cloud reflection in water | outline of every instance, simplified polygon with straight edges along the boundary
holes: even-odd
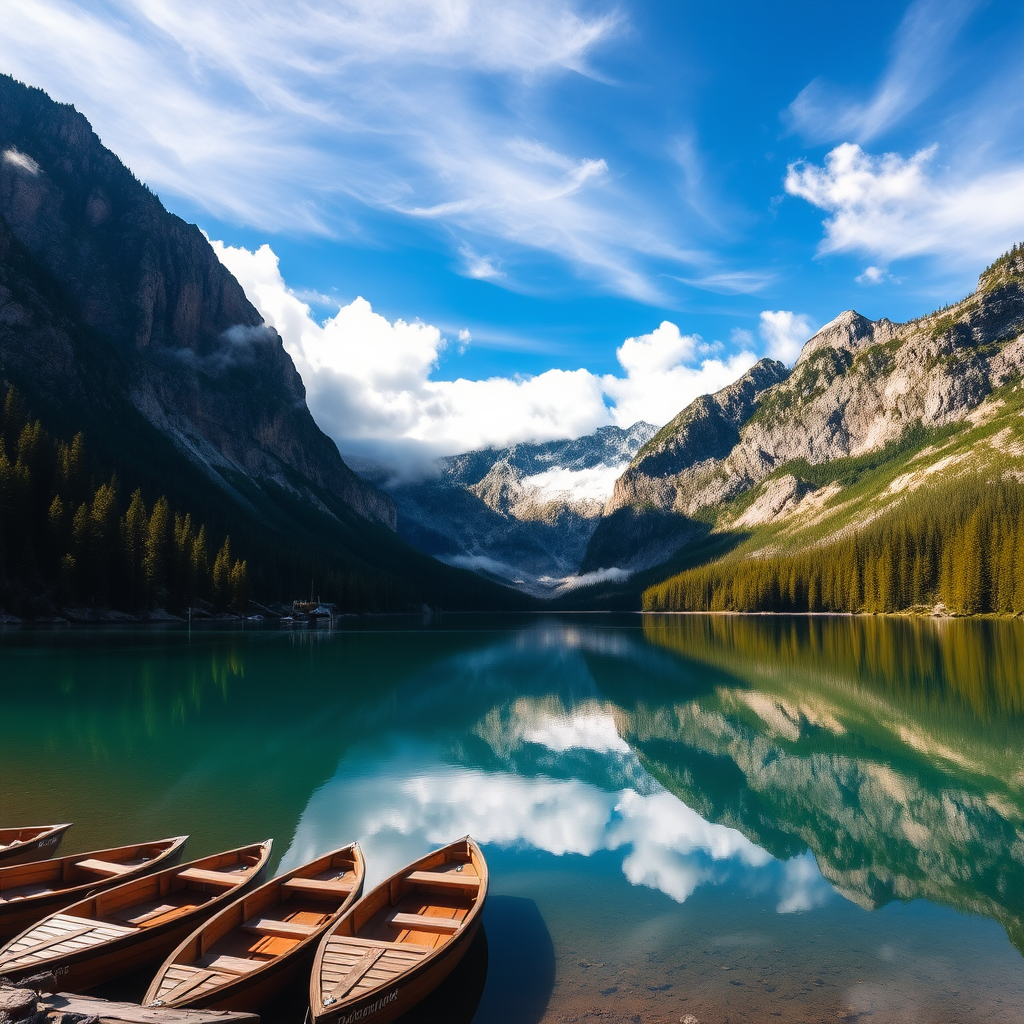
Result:
[[[336,776],[314,793],[299,821],[295,838],[280,867],[283,871],[356,836],[362,843],[368,864],[368,886],[436,846],[468,833],[485,845],[588,857],[603,851],[621,851],[621,871],[631,883],[658,890],[683,903],[699,885],[738,881],[759,891],[778,885],[780,913],[818,907],[833,891],[818,872],[812,855],[783,865],[737,830],[706,820],[651,778],[616,730],[613,715],[595,702],[582,704],[573,714],[555,713],[549,702],[520,698],[477,727],[477,736],[494,738],[502,765],[499,771],[452,761],[451,749],[393,733],[386,749],[351,751],[340,764]],[[531,746],[544,748],[543,775],[524,756],[515,771],[508,756]],[[579,778],[579,751],[588,751],[586,779]]]

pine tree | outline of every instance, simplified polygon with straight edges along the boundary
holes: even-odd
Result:
[[[172,529],[170,510],[166,497],[162,496],[154,505],[147,528],[145,548],[145,580],[150,601],[159,601],[166,586],[169,549],[171,545]]]
[[[232,600],[231,585],[231,573],[232,563],[231,559],[230,538],[226,537],[224,542],[214,561],[212,577],[214,601],[219,608],[224,609],[230,605]]]
[[[121,530],[125,564],[126,584],[125,599],[129,608],[134,611],[146,605],[148,598],[147,578],[145,566],[147,531],[147,513],[140,489],[136,489],[132,496],[128,509],[122,521]]]

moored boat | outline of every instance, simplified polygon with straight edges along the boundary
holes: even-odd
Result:
[[[209,856],[135,879],[79,901],[28,928],[0,949],[0,975],[15,979],[52,971],[62,991],[83,991],[162,959],[203,921],[263,881],[272,844],[268,841]]]
[[[365,866],[358,844],[351,844],[273,879],[218,913],[193,932],[163,963],[143,999],[143,1005],[155,1007],[256,1010],[299,978],[305,984],[321,937],[361,895]]]
[[[317,951],[310,980],[310,1010],[314,1024],[340,1024],[345,1021],[373,1020],[373,1024],[386,1024],[406,1012],[439,985],[464,956],[477,931],[488,885],[487,867],[477,843],[467,837],[430,854],[399,871],[362,898],[326,932]]]
[[[180,836],[149,843],[129,845],[14,865],[0,866],[0,939],[16,935],[35,922],[97,891],[113,887],[135,878],[177,864],[188,836]]]
[[[67,829],[71,827],[71,823],[51,825],[33,826],[17,828],[0,828],[0,867],[39,860],[51,857],[56,851]]]

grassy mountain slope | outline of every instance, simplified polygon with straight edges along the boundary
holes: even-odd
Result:
[[[966,487],[972,493],[963,515],[986,504],[991,487],[999,483],[1013,490],[1024,477],[1024,251],[1017,246],[982,273],[976,292],[961,302],[908,324],[871,323],[844,313],[847,344],[831,324],[808,343],[789,380],[766,393],[739,446],[716,469],[725,498],[711,513],[712,535],[733,540],[715,572],[724,579],[754,558],[765,564],[801,554],[808,566],[836,559],[843,539],[867,540],[884,526],[890,539],[878,549],[909,542],[905,520],[932,505],[924,517],[936,525]],[[1018,525],[1010,511],[1000,511],[973,544],[982,563],[989,548],[1003,548]],[[669,587],[649,590],[646,603],[666,609],[688,604],[668,597]],[[871,610],[876,603],[861,593],[860,605],[836,610]],[[949,595],[934,588],[923,598],[950,604]],[[952,526],[950,536],[928,542],[962,547]],[[1013,610],[992,599],[972,610]],[[751,472],[753,449],[760,455],[759,471]],[[762,596],[750,607],[769,607],[772,601]],[[979,571],[990,576],[996,569],[982,565]],[[893,610],[884,600],[874,610]]]

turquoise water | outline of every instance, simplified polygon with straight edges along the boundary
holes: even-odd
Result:
[[[1024,660],[1022,624],[833,618],[562,616],[362,621],[329,632],[215,631],[55,632],[9,631],[0,635],[0,819],[11,824],[74,820],[64,852],[189,832],[188,857],[273,836],[275,871],[357,838],[366,852],[369,885],[430,848],[469,833],[480,841],[493,872],[483,940],[420,1019],[495,1021],[720,1021],[1024,1021]]]

